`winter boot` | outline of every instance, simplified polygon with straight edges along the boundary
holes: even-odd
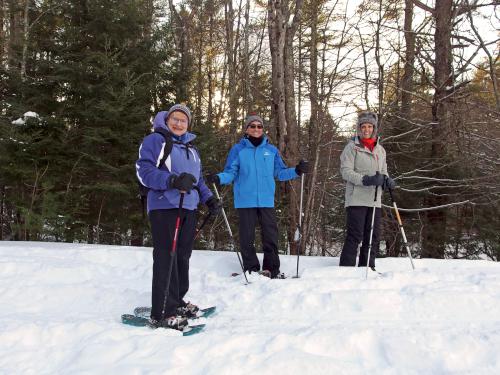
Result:
[[[197,317],[199,313],[199,307],[189,302],[188,302],[183,306],[181,306],[177,308],[177,314],[188,319]]]
[[[259,274],[266,277],[271,278],[272,278],[272,274],[271,271],[267,270],[261,270],[263,271],[259,271]]]
[[[188,325],[188,321],[187,318],[180,316],[172,316],[160,321],[152,318],[150,318],[149,322],[149,326],[152,328],[166,328],[173,329],[181,331]]]
[[[285,274],[281,272],[278,270],[273,272],[268,270],[263,270],[259,273],[262,275],[272,279],[284,279],[286,278]]]
[[[275,275],[273,275],[275,276],[271,278],[275,279],[286,279],[286,275],[284,273],[280,272],[279,272]]]

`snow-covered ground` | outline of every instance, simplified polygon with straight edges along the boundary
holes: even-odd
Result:
[[[363,269],[339,268],[337,258],[301,257],[301,279],[272,280],[252,275],[250,285],[244,285],[241,277],[229,277],[230,273],[240,268],[236,255],[230,252],[194,251],[191,263],[191,286],[188,299],[202,306],[217,305],[218,314],[206,320],[207,326],[205,332],[185,338],[174,331],[124,326],[119,317],[139,305],[149,305],[152,257],[150,248],[25,242],[0,242],[0,374],[283,374],[500,374],[500,264],[486,261],[416,260],[416,270],[412,271],[408,259],[378,259],[377,266],[382,275],[371,273],[366,281]],[[282,256],[282,271],[292,275],[295,271],[296,257]]]

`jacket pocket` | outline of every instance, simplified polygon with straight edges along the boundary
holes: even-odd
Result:
[[[268,177],[270,176],[274,176],[274,155],[264,155],[263,158],[264,161],[263,166],[263,171],[262,175]]]

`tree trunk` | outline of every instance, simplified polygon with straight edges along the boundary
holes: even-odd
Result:
[[[20,73],[22,82],[26,79],[27,57],[28,52],[29,34],[29,16],[30,0],[25,0],[25,3],[23,19],[23,39],[22,50],[21,67],[21,71]]]
[[[277,144],[280,151],[285,149],[285,138],[287,125],[286,120],[285,90],[284,73],[285,65],[284,61],[286,33],[287,15],[283,13],[284,6],[280,0],[269,0],[268,5],[268,17],[269,39],[272,62],[272,101],[271,116],[272,126],[274,130]]]
[[[243,99],[243,103],[246,113],[250,113],[253,108],[253,101],[251,89],[250,64],[249,42],[250,36],[250,0],[247,0],[245,8],[245,18],[244,41],[244,47],[242,63],[243,68],[242,75],[242,83]]]
[[[182,16],[178,13],[173,3],[173,0],[169,0],[169,5],[173,27],[175,31],[174,34],[174,38],[177,50],[180,56],[180,61],[178,83],[176,86],[177,91],[176,94],[176,101],[179,103],[183,103],[189,100],[188,92],[189,82],[191,75],[191,57],[189,49],[189,43],[190,37],[188,27],[191,17],[188,15],[183,14]]]
[[[378,109],[379,121],[378,125],[380,129],[383,116],[384,108],[383,109],[384,97],[384,67],[381,61],[381,51],[380,38],[382,18],[382,0],[379,0],[379,5],[377,21],[377,27],[375,37],[375,59],[378,69],[378,103]]]
[[[451,113],[450,113],[453,89],[451,33],[452,29],[452,0],[437,0],[435,8],[435,19],[436,25],[434,38],[435,42],[435,60],[434,64],[435,76],[434,82],[435,88],[432,110],[433,122],[431,140],[431,157],[434,163],[446,163],[446,151],[447,133],[450,127]],[[422,257],[433,258],[444,258],[445,252],[446,225],[447,213],[445,208],[427,211],[422,253]],[[430,195],[426,200],[426,205],[433,207],[446,204],[448,200],[442,191],[436,191],[434,195]],[[443,173],[441,169],[434,177],[443,179]]]
[[[301,18],[302,0],[296,0],[292,23],[290,20],[290,11],[288,2],[284,0],[268,0],[268,18],[269,38],[272,61],[272,100],[271,117],[279,149],[288,165],[298,162],[299,152],[299,130],[296,118],[294,83],[293,39],[298,27]],[[298,203],[300,188],[300,182],[294,181],[285,189],[289,190],[287,203],[289,220],[287,233],[291,255],[298,252],[297,245],[293,240],[298,218]]]
[[[230,126],[233,130],[231,133],[233,136],[232,142],[235,142],[239,128],[237,112],[237,98],[236,71],[236,65],[234,49],[235,49],[234,24],[234,12],[232,0],[226,0],[225,9],[226,44],[226,51],[228,75],[229,116]]]
[[[8,67],[12,72],[16,67],[19,68],[18,64],[19,62],[18,50],[21,45],[21,14],[18,2],[14,0],[8,0],[9,20],[9,34],[7,45],[7,55]]]
[[[199,14],[199,24],[197,39],[198,37],[197,55],[197,74],[196,97],[195,116],[193,125],[190,130],[192,130],[201,125],[202,121],[202,101],[204,85],[203,84],[204,79],[203,74],[203,58],[204,52],[203,48],[204,42],[203,27],[203,23],[201,19],[203,13],[203,9],[200,5]]]
[[[209,53],[206,59],[207,74],[208,96],[207,119],[207,123],[214,128],[217,124],[213,124],[214,118],[213,99],[214,101],[213,76],[213,53]],[[209,14],[209,21],[208,44],[209,48],[213,48],[214,26],[214,16],[215,10],[213,1],[209,1],[207,4],[207,10]]]
[[[407,119],[411,119],[411,109],[412,95],[414,87],[413,80],[415,57],[415,33],[412,28],[413,12],[414,9],[412,0],[405,0],[405,17],[404,22],[405,52],[404,71],[401,83],[401,116]]]
[[[0,0],[0,31],[1,29],[0,36],[0,66],[4,67],[4,59],[6,52],[6,48],[5,43],[6,41],[4,29],[5,25],[5,4],[4,0]]]
[[[4,211],[5,205],[5,185],[2,185],[0,191],[0,241],[4,239],[3,237],[4,227],[4,221],[5,209]]]

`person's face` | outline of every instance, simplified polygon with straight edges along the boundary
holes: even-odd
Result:
[[[168,127],[173,134],[177,136],[181,136],[187,132],[188,124],[188,119],[187,115],[182,112],[178,111],[175,111],[168,117],[167,124]]]
[[[371,137],[373,133],[374,127],[372,124],[368,123],[362,123],[360,127],[360,131],[362,138],[366,139],[371,138]]]
[[[262,136],[263,134],[263,126],[260,122],[256,121],[252,121],[248,126],[246,130],[246,134],[253,137],[258,138]]]

